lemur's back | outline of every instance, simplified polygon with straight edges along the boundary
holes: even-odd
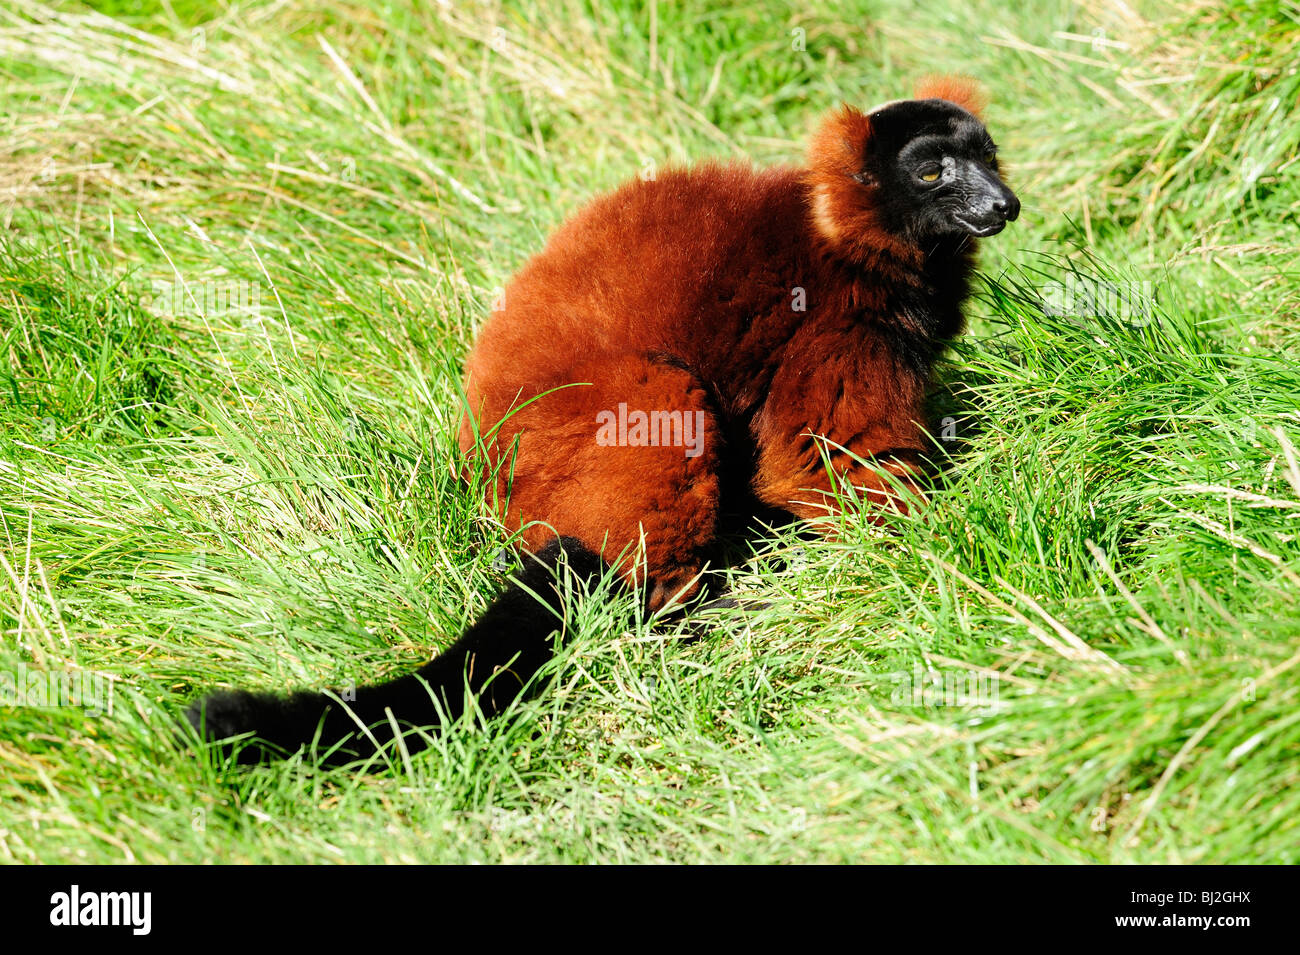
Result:
[[[467,364],[467,391],[472,407],[488,428],[512,406],[550,388],[571,383],[573,370],[598,354],[665,354],[685,363],[727,395],[756,371],[748,365],[763,362],[806,314],[806,302],[791,297],[809,286],[808,212],[799,169],[756,170],[745,164],[706,163],[688,170],[669,169],[650,182],[635,181],[589,204],[566,222],[506,286],[503,299],[483,327]]]

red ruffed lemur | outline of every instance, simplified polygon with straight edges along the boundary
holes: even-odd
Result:
[[[252,737],[237,758],[249,763],[315,744],[317,760],[332,765],[372,755],[393,741],[399,727],[432,727],[460,716],[468,705],[494,716],[532,686],[564,630],[561,570],[582,579],[613,570],[642,591],[650,611],[691,600],[718,542],[720,517],[733,493],[806,520],[827,516],[836,505],[835,486],[851,485],[876,507],[899,504],[895,486],[914,486],[927,448],[923,406],[931,364],[940,348],[961,330],[976,238],[994,235],[1019,214],[1019,200],[1000,178],[996,148],[980,118],[975,87],[948,77],[922,83],[913,99],[892,102],[866,113],[846,106],[828,115],[811,141],[805,167],[755,169],[743,163],[709,163],[630,183],[592,202],[561,227],[512,280],[473,348],[466,371],[467,412],[459,436],[469,469],[479,469],[496,514],[519,535],[528,555],[508,586],[453,646],[413,674],[347,694],[219,692],[193,703],[186,716],[203,737],[232,747],[232,738]],[[408,749],[420,748],[422,735],[403,731]]]

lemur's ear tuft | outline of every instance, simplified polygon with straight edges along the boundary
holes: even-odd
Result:
[[[859,110],[844,104],[825,118],[810,142],[808,153],[808,164],[822,180],[832,181],[841,177],[853,177],[862,173],[867,141],[871,135],[871,125],[868,117]]]
[[[961,107],[977,117],[981,117],[987,102],[987,98],[976,81],[970,77],[954,75],[938,75],[927,77],[917,84],[914,96],[918,99],[942,99]]]

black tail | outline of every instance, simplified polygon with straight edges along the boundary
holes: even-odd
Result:
[[[535,683],[534,675],[555,654],[555,639],[564,622],[565,567],[576,581],[597,580],[607,568],[603,561],[573,538],[564,538],[525,558],[513,581],[452,647],[414,673],[386,683],[338,693],[300,692],[286,697],[243,691],[222,691],[197,700],[184,715],[204,739],[216,742],[252,733],[255,739],[238,751],[238,762],[255,763],[287,755],[316,742],[319,764],[338,765],[377,754],[395,739],[395,723],[409,752],[424,748],[422,734],[404,732],[411,727],[433,727],[458,718],[471,701],[488,717],[499,714]]]

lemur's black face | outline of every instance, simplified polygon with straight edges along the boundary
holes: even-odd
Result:
[[[942,99],[905,100],[881,108],[870,114],[872,133],[859,182],[879,187],[876,201],[889,227],[916,240],[952,235],[990,236],[1002,231],[1006,222],[1018,218],[1020,201],[999,177],[996,146],[982,123],[967,111]]]

